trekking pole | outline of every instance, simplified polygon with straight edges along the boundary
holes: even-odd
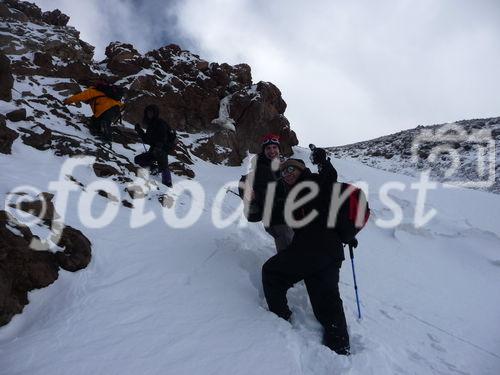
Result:
[[[226,189],[226,193],[230,192],[231,193],[239,197],[239,194],[228,188]]]
[[[356,298],[358,313],[358,319],[361,319],[360,303],[359,302],[358,290],[356,278],[354,262],[353,246],[352,242],[347,245],[349,246],[349,250],[352,268],[354,284],[354,286]]]

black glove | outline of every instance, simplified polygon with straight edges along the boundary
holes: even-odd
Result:
[[[358,240],[355,238],[354,238],[347,243],[350,248],[352,247],[353,248],[357,248],[358,244]]]
[[[144,132],[141,126],[139,125],[141,124],[135,124],[135,129],[138,134],[143,134]]]
[[[326,162],[327,158],[325,149],[321,148],[314,148],[316,149],[312,150],[310,158],[311,162],[316,165],[322,165]]]

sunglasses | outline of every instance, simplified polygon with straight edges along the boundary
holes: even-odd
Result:
[[[291,166],[288,166],[282,170],[282,175],[285,176],[292,174],[297,168],[295,166],[289,165]]]

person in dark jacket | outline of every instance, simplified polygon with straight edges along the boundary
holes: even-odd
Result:
[[[324,328],[323,343],[338,354],[346,355],[350,353],[349,337],[347,329],[347,325],[338,286],[340,269],[344,256],[342,243],[334,228],[327,227],[332,186],[336,179],[336,172],[333,173],[334,168],[323,168],[319,174],[313,173],[307,168],[302,160],[296,159],[289,159],[281,165],[283,179],[290,189],[302,183],[315,184],[319,189],[319,193],[311,200],[291,212],[289,222],[293,219],[298,221],[306,218],[316,210],[317,214],[313,219],[305,225],[293,226],[295,234],[293,240],[288,248],[272,257],[263,265],[262,278],[264,293],[270,311],[288,321],[291,317],[291,312],[288,306],[286,296],[287,290],[299,281],[304,280],[315,316]],[[310,188],[304,187],[299,190],[296,201],[308,194]]]
[[[149,167],[156,161],[162,174],[162,183],[169,187],[173,187],[168,162],[168,153],[174,148],[176,139],[175,131],[171,129],[167,123],[159,117],[159,108],[155,105],[148,105],[144,110],[144,115],[143,122],[147,127],[146,132],[142,129],[140,125],[136,124],[135,129],[144,143],[151,145],[148,151],[139,155],[134,158],[134,162],[144,168]]]
[[[263,223],[265,229],[274,239],[276,248],[278,252],[287,248],[291,242],[293,237],[293,230],[285,223],[284,214],[284,205],[286,197],[286,189],[282,180],[279,167],[280,163],[280,140],[278,135],[272,134],[266,134],[262,140],[262,151],[256,158],[254,169],[252,197],[255,203],[263,210],[264,207],[269,184],[276,183],[276,188],[272,203],[272,210],[269,218],[265,217],[266,212],[264,211]]]

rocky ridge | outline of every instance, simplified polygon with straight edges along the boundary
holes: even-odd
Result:
[[[500,142],[500,117],[483,119],[464,120],[449,124],[442,124],[427,126],[423,126],[370,140],[343,146],[327,148],[331,155],[337,158],[354,158],[369,166],[388,171],[414,176],[428,169],[433,180],[452,183],[465,183],[464,187],[479,189],[500,194],[500,181],[496,178],[500,173],[500,150],[497,146]],[[458,161],[458,166],[453,164],[454,159]]]

